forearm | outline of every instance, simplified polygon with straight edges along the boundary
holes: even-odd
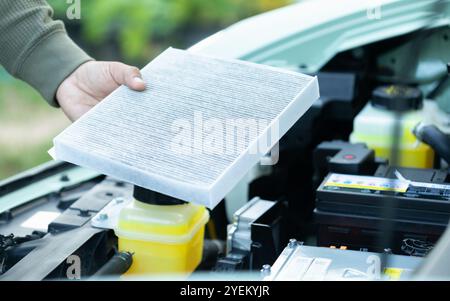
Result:
[[[52,105],[57,105],[55,98],[57,89],[63,80],[68,77],[79,65],[92,59],[80,49],[67,35],[63,23],[52,19],[52,10],[44,0],[0,0],[0,64],[4,66],[10,74],[28,83],[41,93],[44,98]]]

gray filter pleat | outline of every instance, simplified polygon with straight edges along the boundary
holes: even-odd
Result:
[[[317,78],[281,69],[235,60],[226,60],[204,56],[186,51],[169,48],[144,68],[142,73],[147,85],[146,92],[136,92],[122,86],[54,139],[56,158],[93,169],[103,173],[167,195],[213,208],[233,187],[278,141],[306,111],[319,96]]]

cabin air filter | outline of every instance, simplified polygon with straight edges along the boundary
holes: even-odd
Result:
[[[317,78],[290,71],[241,61],[209,57],[181,50],[169,48],[146,66],[141,72],[148,86],[145,92],[132,91],[126,87],[120,87],[104,100],[54,139],[54,155],[57,159],[77,164],[154,191],[186,201],[204,205],[210,208],[214,208],[248,171],[253,166],[274,147],[279,140],[307,110],[319,96]]]

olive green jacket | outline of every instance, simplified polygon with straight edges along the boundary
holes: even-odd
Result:
[[[83,51],[68,37],[63,23],[52,19],[53,12],[49,5],[43,0],[0,0],[0,63],[9,73],[33,86],[53,107],[58,105],[55,97],[57,89],[62,81],[72,73],[77,67],[91,58]]]

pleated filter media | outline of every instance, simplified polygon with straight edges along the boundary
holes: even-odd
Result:
[[[124,87],[119,88],[54,139],[54,155],[56,159],[70,162],[166,195],[214,208],[244,175],[268,153],[280,139],[308,109],[319,96],[317,78],[290,71],[236,60],[227,60],[204,56],[187,51],[169,48],[146,66],[141,72],[148,88],[143,92],[136,92]]]

